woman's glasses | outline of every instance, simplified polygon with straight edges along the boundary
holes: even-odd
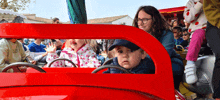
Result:
[[[150,20],[153,18],[147,18],[139,19],[139,17],[136,21],[137,23],[141,23],[141,22],[145,24]]]

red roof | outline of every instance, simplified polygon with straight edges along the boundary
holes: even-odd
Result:
[[[186,6],[180,6],[182,7],[177,7],[169,8],[161,9],[159,10],[161,14],[168,13],[181,12],[183,12],[185,7]]]

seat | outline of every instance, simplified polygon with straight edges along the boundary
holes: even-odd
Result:
[[[212,76],[214,67],[215,57],[214,55],[209,55],[211,56],[207,56],[199,57],[196,62],[197,70],[196,75],[197,73],[198,80],[197,82],[191,85],[187,84],[189,85],[184,85],[185,87],[191,91],[196,93],[200,95],[206,95],[212,93],[213,93],[211,82],[212,82]],[[185,74],[183,80],[185,82],[186,82],[185,78]]]

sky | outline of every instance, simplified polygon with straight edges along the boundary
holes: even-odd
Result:
[[[150,5],[156,7],[157,9],[161,9],[174,7],[185,6],[188,0],[85,0],[86,6],[87,15],[87,19],[91,19],[108,17],[124,15],[128,15],[132,18],[134,18],[136,12],[139,7],[143,5]],[[41,17],[51,19],[55,17],[57,17],[59,18],[61,22],[65,22],[69,21],[69,19],[67,7],[66,0],[35,0],[35,2],[32,2],[26,10],[22,11],[19,11],[19,13],[24,14],[36,14],[37,17]]]

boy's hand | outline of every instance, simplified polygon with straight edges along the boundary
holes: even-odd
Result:
[[[50,43],[49,42],[49,46],[47,45],[45,49],[47,53],[55,53],[56,51],[56,44]]]

